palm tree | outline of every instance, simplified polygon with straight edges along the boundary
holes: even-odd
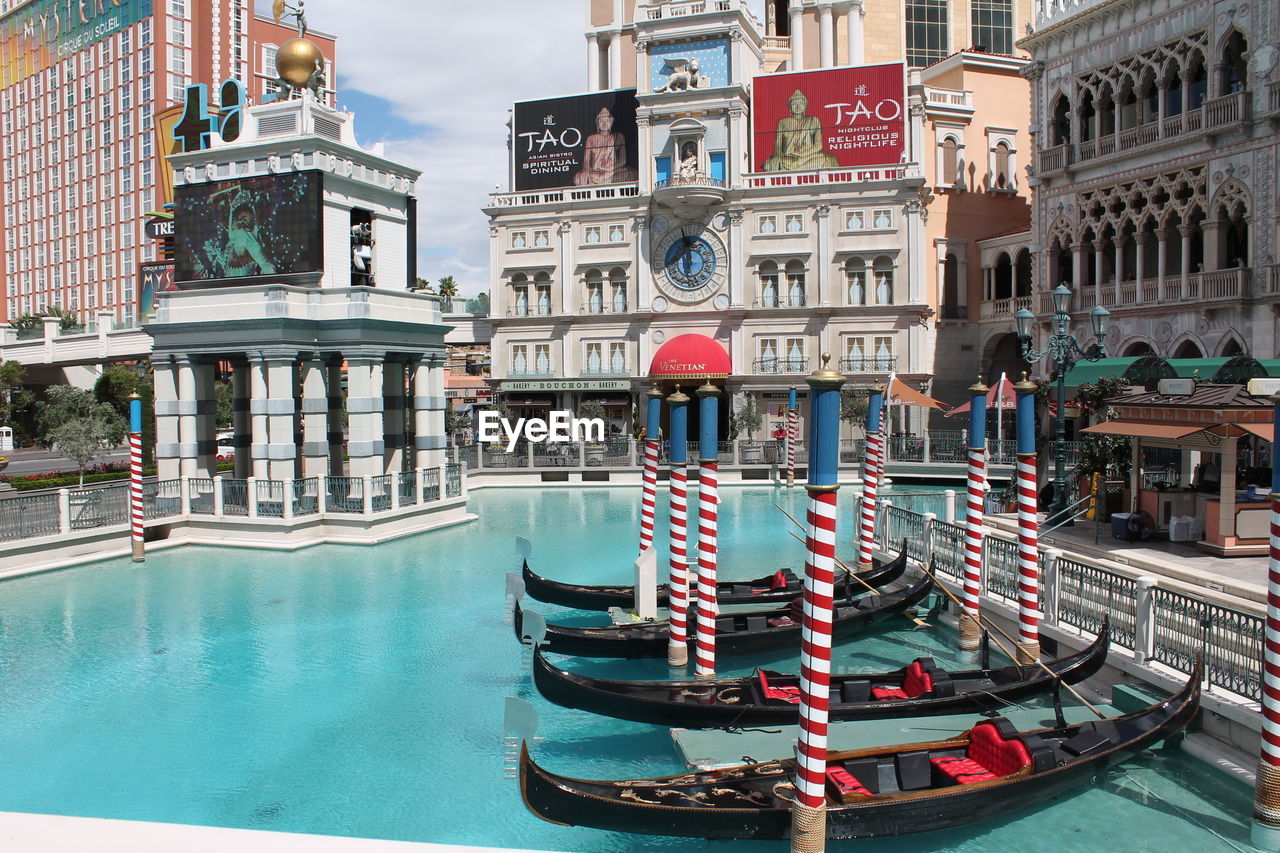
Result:
[[[438,293],[441,297],[442,309],[446,311],[452,311],[452,299],[458,292],[456,284],[452,276],[445,276],[438,280]]]

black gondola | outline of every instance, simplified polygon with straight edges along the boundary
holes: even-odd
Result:
[[[704,681],[633,681],[598,678],[566,671],[551,665],[537,649],[534,656],[534,681],[541,695],[557,704],[622,719],[683,728],[705,728],[797,724],[799,717],[799,677],[758,670],[755,676]],[[995,710],[1013,700],[1052,689],[1055,678],[1036,665],[946,672],[934,666],[931,658],[922,658],[899,670],[881,674],[832,674],[829,713],[831,720],[888,718]],[[1109,627],[1106,623],[1094,643],[1082,651],[1046,663],[1047,668],[1068,684],[1082,681],[1100,670],[1107,658]]]
[[[666,657],[668,645],[668,624],[666,620],[591,627],[577,627],[548,624],[542,648],[551,653],[591,657],[630,658]],[[789,647],[799,647],[801,629],[798,597],[788,606],[780,609],[723,614],[716,621],[716,654],[732,655],[773,651]],[[838,641],[852,635],[878,621],[922,602],[932,590],[932,580],[926,576],[906,586],[892,591],[869,593],[847,603],[838,603],[833,621],[833,640]],[[523,614],[518,602],[513,610],[516,637],[523,640]]]
[[[1015,813],[1085,786],[1099,769],[1179,732],[1195,716],[1203,670],[1198,663],[1187,684],[1175,696],[1133,714],[1061,727],[1019,732],[1004,718],[986,720],[952,739],[828,753],[826,835],[832,839],[892,836],[951,828]],[[745,839],[782,839],[791,836],[795,760],[787,759],[661,778],[589,782],[548,773],[533,762],[526,747],[522,749],[520,775],[523,799],[532,813],[550,822],[653,835]]]
[[[581,610],[607,610],[612,607],[631,608],[634,603],[634,587],[630,585],[584,585],[561,582],[542,577],[531,570],[526,560],[521,569],[526,592],[530,597],[543,602]],[[754,604],[766,605],[788,602],[801,593],[804,581],[790,569],[785,567],[770,575],[746,581],[722,581],[717,584],[717,599],[723,605]],[[906,553],[905,542],[897,558],[858,575],[860,579],[872,585],[888,583],[892,580],[882,580],[886,571],[898,565],[905,569]],[[841,572],[836,582],[835,597],[842,598],[865,589],[860,582]],[[662,584],[657,587],[657,605],[668,605],[668,585]]]

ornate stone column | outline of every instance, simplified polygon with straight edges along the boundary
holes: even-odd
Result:
[[[197,363],[194,366],[196,412],[195,426],[196,462],[197,476],[212,477],[217,473],[216,454],[217,441],[216,437],[217,405],[214,378],[214,363]]]
[[[416,363],[413,369],[413,398],[415,433],[415,468],[426,468],[438,466],[446,462],[445,452],[447,441],[445,430],[445,415],[446,401],[444,387],[444,367],[438,357],[427,357]]]
[[[600,46],[598,33],[590,32],[586,34],[587,48],[587,79],[588,83],[587,87],[589,91],[595,91],[600,89]]]
[[[790,21],[789,26],[791,54],[790,71],[804,70],[803,18],[802,11],[799,3],[794,3],[789,8]]]
[[[1135,278],[1136,282],[1135,291],[1135,302],[1141,303],[1143,301],[1142,286],[1145,270],[1145,260],[1144,256],[1145,250],[1146,236],[1143,232],[1139,232],[1134,235],[1135,248]]]
[[[312,353],[301,361],[302,385],[301,412],[302,416],[302,476],[308,478],[326,476],[329,472],[329,456],[330,450],[328,430],[329,403],[326,392],[325,374],[326,368],[318,353]]]
[[[1105,246],[1105,240],[1101,239],[1097,239],[1093,241],[1094,255],[1094,263],[1095,273],[1094,277],[1095,291],[1095,305],[1103,305],[1102,294],[1102,287],[1104,282],[1103,261],[1103,253]]]
[[[268,429],[267,466],[269,480],[282,480],[295,477],[298,457],[295,432],[295,421],[297,405],[295,398],[296,379],[295,374],[296,354],[282,353],[266,353],[265,360],[268,393],[266,408]]]
[[[1115,305],[1120,305],[1120,286],[1124,276],[1123,253],[1123,249],[1125,238],[1123,234],[1118,234],[1112,239],[1113,247],[1113,284]]]
[[[609,73],[608,90],[622,87],[621,73],[622,67],[622,35],[620,30],[611,33],[608,46],[609,56]]]
[[[198,419],[199,401],[197,394],[196,365],[193,356],[182,356],[178,362],[178,392],[177,411],[179,423],[179,440],[178,451],[180,459],[180,471],[182,477],[198,477]]]
[[[1072,263],[1073,289],[1077,294],[1081,292],[1085,284],[1085,263],[1084,254],[1085,244],[1081,242],[1071,244],[1072,256]]]
[[[405,422],[405,362],[389,359],[384,363],[382,389],[383,403],[384,471],[394,474],[404,471]]]
[[[1167,263],[1167,234],[1163,229],[1157,232],[1158,249],[1157,250],[1157,300],[1163,302],[1165,298]]]
[[[847,60],[849,65],[859,65],[864,64],[864,49],[863,20],[865,13],[863,2],[855,2],[848,5],[846,19],[847,43]]]
[[[827,4],[818,7],[819,23],[820,68],[828,68],[834,66],[834,30],[833,11],[831,5]]]
[[[269,477],[268,377],[266,361],[262,353],[249,354],[251,434],[251,473],[254,478],[265,479]]]
[[[169,356],[153,360],[154,378],[154,404],[156,419],[156,445],[155,452],[158,478],[162,480],[176,479],[181,475],[179,441],[179,399],[176,366]]]
[[[1180,252],[1181,265],[1180,270],[1180,299],[1186,299],[1189,292],[1190,259],[1191,237],[1195,231],[1195,227],[1184,223],[1178,226],[1181,237]]]
[[[347,406],[349,431],[348,452],[351,476],[375,476],[383,473],[383,433],[382,356],[362,354],[348,357],[348,389]]]

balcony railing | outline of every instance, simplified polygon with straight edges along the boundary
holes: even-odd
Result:
[[[838,368],[841,373],[867,373],[872,374],[893,372],[896,368],[896,358],[889,356],[881,357],[846,357],[839,360]]]
[[[632,372],[629,366],[625,365],[615,367],[610,365],[602,365],[598,366],[587,366],[582,369],[581,376],[631,376]]]
[[[674,0],[663,5],[653,7],[647,10],[647,20],[655,20],[714,12],[725,12],[740,8],[742,0]]]
[[[580,307],[580,313],[585,314],[617,314],[626,313],[628,310],[626,302],[618,303],[607,302],[599,304],[585,303]]]
[[[1259,296],[1273,296],[1280,295],[1280,264],[1276,264],[1265,268],[1265,271],[1261,271],[1258,277]]]
[[[983,300],[981,307],[981,319],[986,320],[1011,318],[1018,311],[1024,309],[1031,310],[1033,300],[1031,296],[1007,298],[992,300]]]
[[[753,372],[757,374],[772,375],[790,375],[807,373],[811,368],[808,359],[804,357],[792,357],[788,358],[764,358],[756,359],[753,364]]]
[[[1038,151],[1038,170],[1042,173],[1063,170],[1073,162],[1072,147],[1068,142]]]
[[[971,91],[963,90],[956,90],[925,86],[924,91],[925,99],[928,104],[973,109],[973,99]]]
[[[1074,312],[1088,311],[1100,304],[1110,310],[1121,310],[1171,304],[1235,301],[1257,296],[1280,294],[1280,265],[1258,270],[1256,277],[1252,268],[1236,268],[1189,274],[1184,277],[1178,273],[1168,274],[1162,282],[1157,278],[1104,283],[1099,289],[1089,284],[1074,293]],[[1039,293],[1038,314],[1043,315],[1053,314],[1051,294]],[[1257,293],[1253,292],[1256,280]]]
[[[753,303],[753,307],[760,308],[773,308],[804,307],[806,304],[806,298],[804,294],[796,295],[764,297],[756,299]]]
[[[1204,104],[1205,122],[1206,127],[1215,128],[1244,121],[1250,117],[1251,93],[1247,91],[1240,91],[1209,100]]]
[[[790,36],[766,36],[764,41],[766,50],[790,50]]]
[[[533,305],[535,306],[512,306],[507,309],[506,316],[513,317],[550,316],[553,314],[553,308],[550,306]]]
[[[496,193],[490,195],[490,207],[512,207],[551,204],[561,204],[567,201],[607,200],[611,199],[635,197],[640,195],[638,184],[619,184],[599,187],[572,189],[560,189],[537,192]]]
[[[725,188],[726,182],[722,179],[714,178],[702,173],[696,173],[692,175],[679,175],[656,182],[654,186],[655,191],[676,187],[708,187]]]
[[[832,184],[896,181],[906,178],[922,178],[923,174],[919,164],[913,163],[859,169],[837,169],[807,172],[770,173],[747,175],[744,179],[748,188],[768,188]]]

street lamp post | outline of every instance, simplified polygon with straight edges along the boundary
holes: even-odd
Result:
[[[1063,284],[1058,286],[1052,293],[1056,331],[1051,334],[1041,350],[1032,349],[1031,331],[1036,317],[1024,307],[1015,314],[1021,355],[1028,364],[1035,364],[1046,356],[1050,357],[1056,371],[1057,397],[1056,432],[1053,449],[1054,467],[1054,490],[1047,521],[1050,526],[1069,524],[1065,456],[1065,375],[1079,360],[1096,361],[1105,356],[1106,323],[1110,313],[1099,304],[1090,314],[1095,341],[1084,348],[1069,331],[1072,291]]]

